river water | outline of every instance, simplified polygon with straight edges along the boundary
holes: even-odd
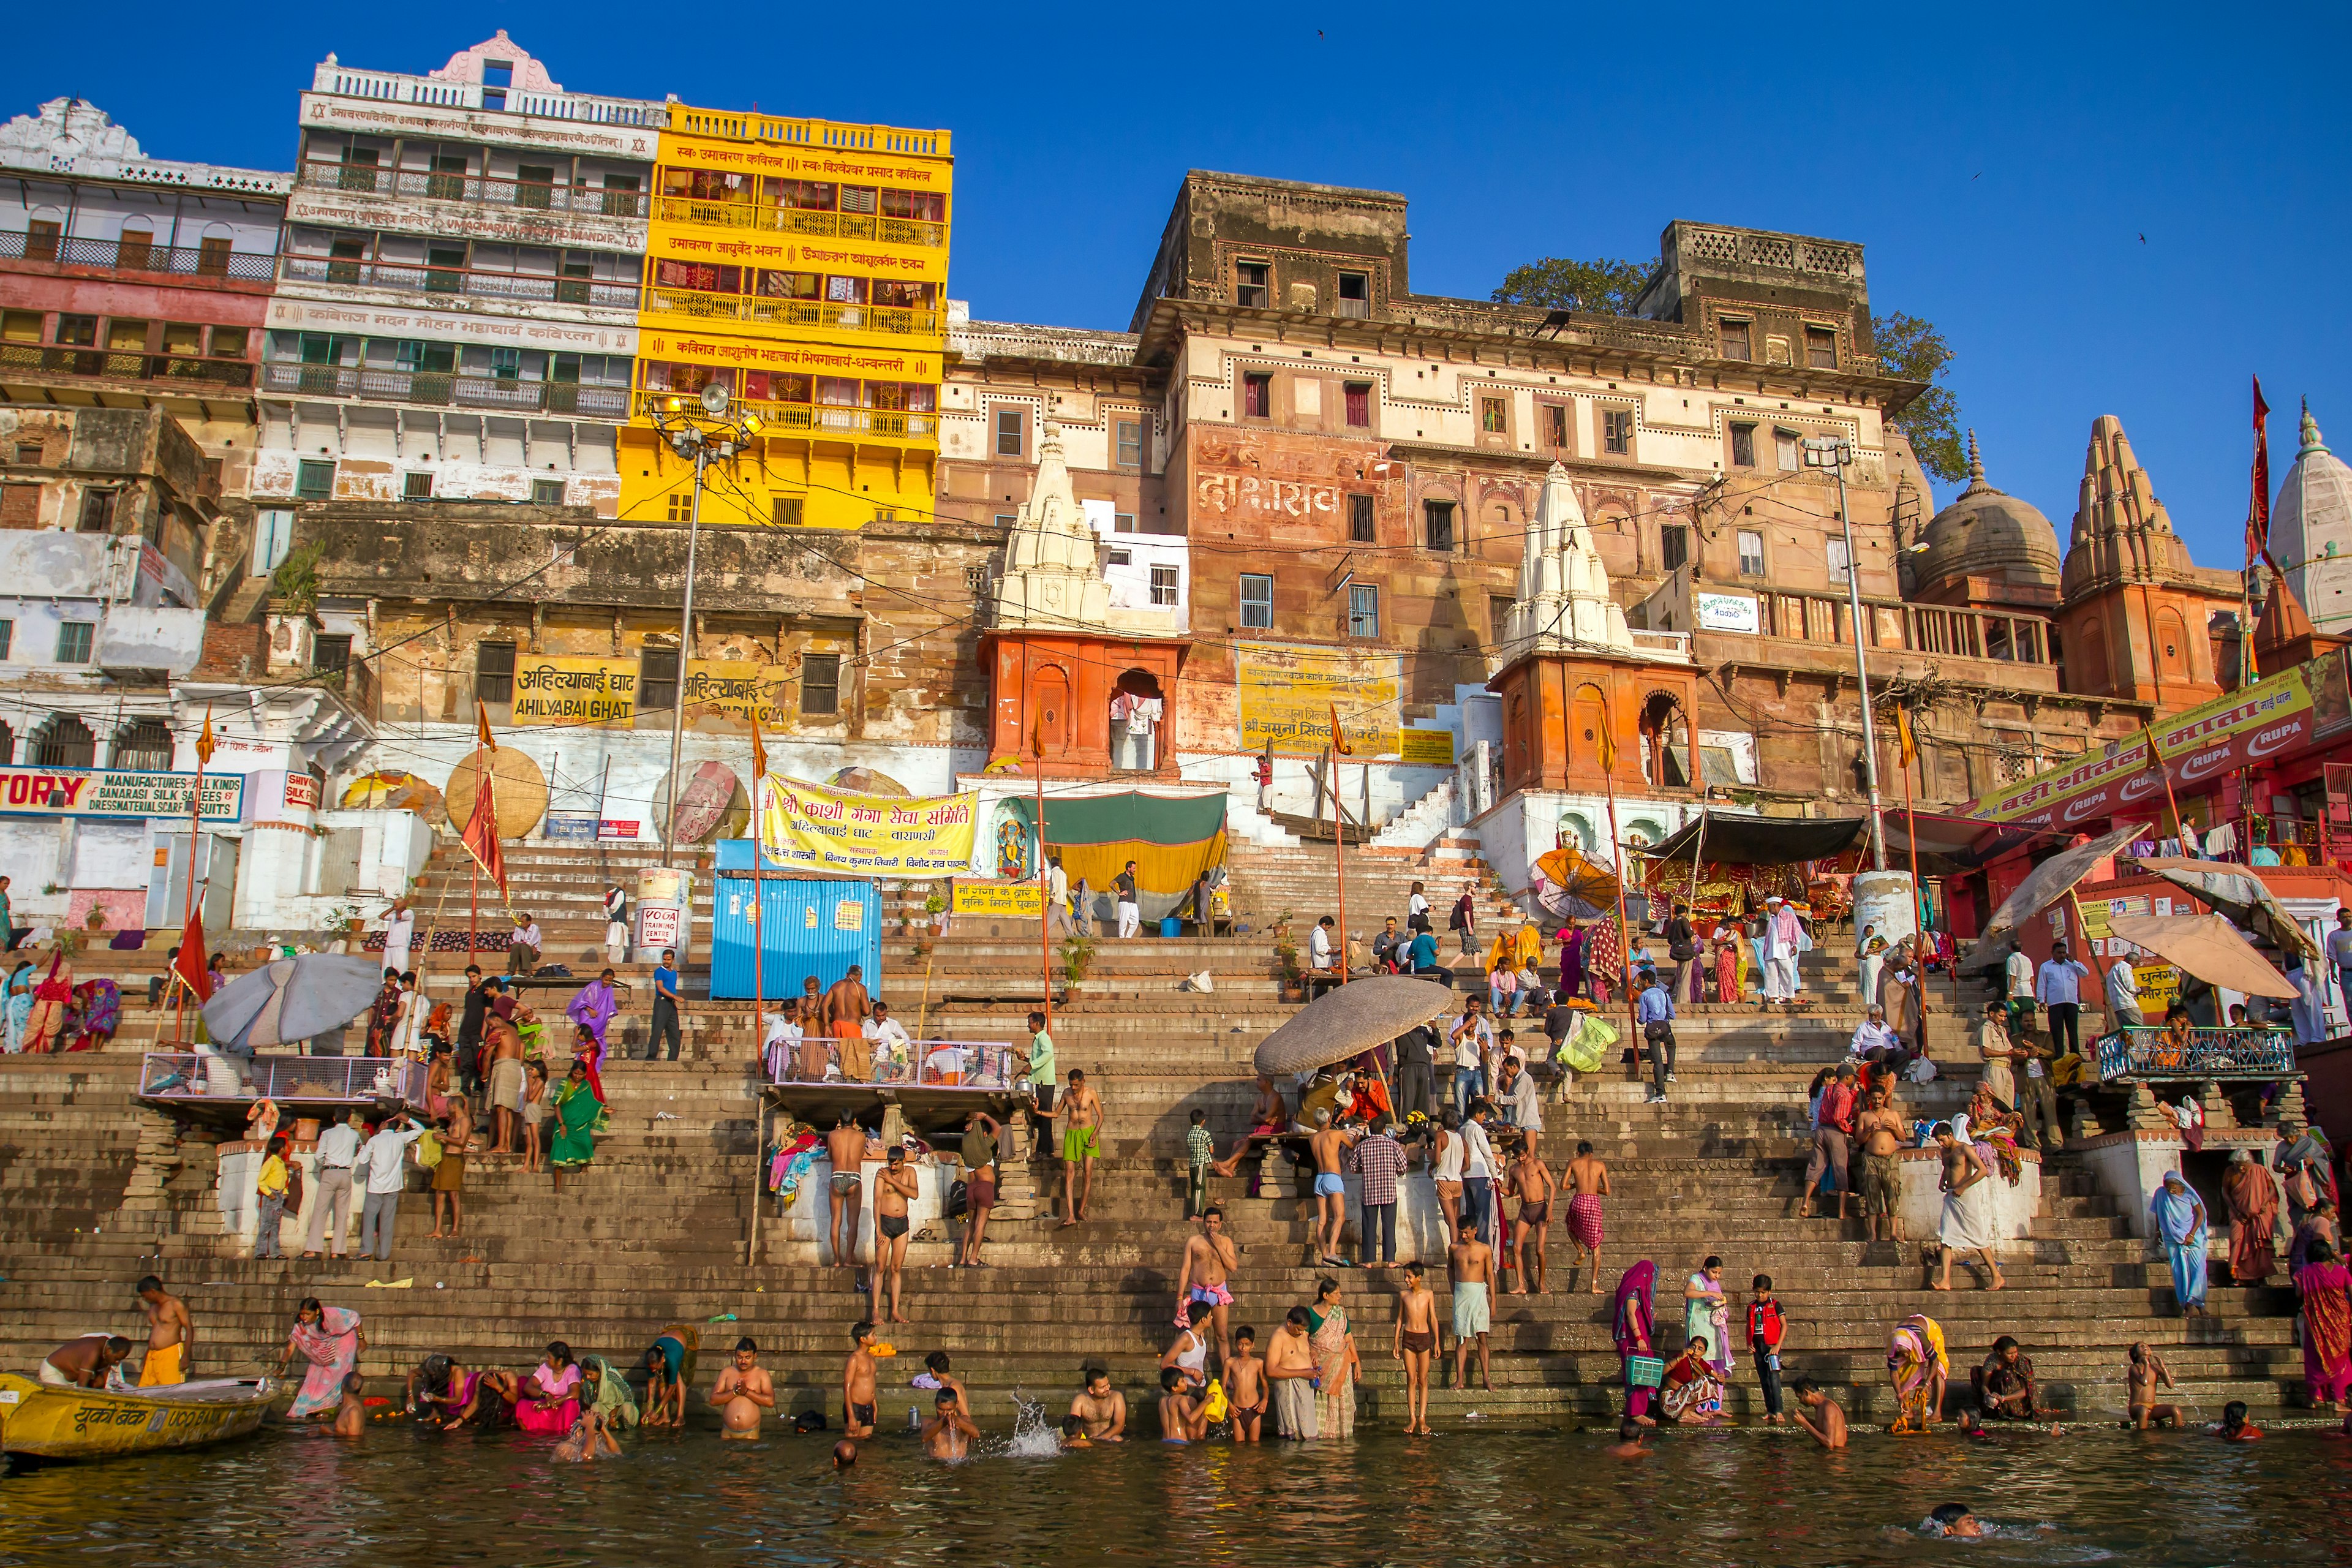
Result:
[[[1963,1562],[1973,1564],[2335,1563],[2352,1553],[2352,1444],[2307,1426],[2241,1447],[2192,1432],[2145,1436],[2094,1427],[1978,1440],[1856,1434],[1854,1448],[1832,1457],[1782,1431],[1668,1433],[1639,1461],[1609,1456],[1614,1434],[1466,1430],[1423,1439],[1374,1433],[1339,1444],[1172,1447],[1144,1441],[1041,1458],[1003,1455],[1011,1420],[981,1409],[992,1454],[950,1467],[925,1459],[911,1435],[884,1434],[845,1475],[833,1472],[830,1435],[726,1444],[709,1432],[624,1438],[624,1458],[587,1467],[551,1463],[547,1442],[504,1433],[442,1435],[389,1423],[348,1444],[320,1432],[276,1429],[215,1450],[26,1471],[0,1480],[0,1564],[506,1564],[987,1565],[1489,1563],[1671,1562],[1681,1567]],[[1917,1526],[1946,1500],[1969,1501],[1995,1530],[1979,1542],[1927,1539]]]

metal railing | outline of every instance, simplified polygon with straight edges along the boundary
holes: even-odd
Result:
[[[731,295],[666,288],[656,285],[646,289],[646,310],[704,320],[937,337],[941,331],[940,312],[931,310],[777,298],[757,295]]]
[[[770,1083],[854,1083],[888,1086],[1005,1090],[1015,1086],[1013,1066],[1013,1047],[1010,1042],[938,1039],[910,1041],[905,1058],[877,1050],[870,1078],[854,1080],[839,1077],[838,1040],[811,1036],[805,1044],[824,1046],[832,1071],[824,1076],[802,1077],[805,1063],[799,1043],[777,1042],[768,1047],[765,1063]]]
[[[247,361],[134,352],[0,342],[0,374],[40,374],[198,385],[251,387],[255,367]]]
[[[276,256],[268,252],[241,252],[217,247],[176,247],[130,239],[104,240],[0,230],[0,259],[15,259],[205,279],[267,282],[274,276]]]
[[[880,215],[803,209],[747,201],[720,201],[693,196],[666,195],[656,197],[652,216],[661,221],[703,226],[737,228],[931,247],[946,245],[948,224]]]
[[[2033,665],[2050,664],[2048,620],[2042,617],[1864,599],[1864,606],[1870,622],[1869,647]],[[1760,593],[1763,635],[1789,640],[1852,645],[1852,614],[1844,593],[1766,589]],[[1898,636],[1887,636],[1887,616],[1895,617]]]
[[[299,183],[306,188],[386,197],[470,203],[626,219],[643,219],[648,209],[647,192],[530,182],[511,178],[393,168],[310,160],[299,170]]]
[[[289,255],[283,258],[278,273],[284,280],[433,295],[457,295],[501,300],[570,304],[635,312],[639,302],[639,286],[633,280],[612,280],[440,267],[411,262],[399,263]]]
[[[275,361],[263,366],[262,389],[266,392],[506,412],[542,412],[614,419],[626,418],[631,405],[628,388],[385,368],[320,365]]]
[[[739,400],[763,420],[762,435],[802,434],[880,437],[897,440],[936,441],[938,434],[938,416],[929,412],[913,413],[802,404],[773,403],[750,398]],[[663,391],[641,390],[635,395],[635,413],[649,419],[672,399],[690,398],[690,395]]]
[[[383,1100],[421,1104],[425,1091],[425,1068],[403,1058],[276,1056],[235,1057],[214,1053],[144,1052],[139,1097],[151,1099],[251,1100],[266,1098],[282,1103],[355,1104]]]
[[[2275,1079],[2297,1071],[2292,1037],[2284,1031],[2252,1027],[2192,1027],[2179,1040],[2164,1026],[2126,1027],[2099,1037],[2095,1044],[2099,1081],[2153,1079]]]

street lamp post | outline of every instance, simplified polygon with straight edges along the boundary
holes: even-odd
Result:
[[[1810,437],[1802,442],[1805,467],[1830,469],[1835,476],[1838,493],[1838,513],[1843,528],[1862,717],[1863,748],[1869,807],[1874,870],[1884,872],[1886,868],[1882,805],[1875,753],[1874,729],[1864,633],[1864,608],[1859,592],[1859,572],[1843,474],[1853,455],[1852,443],[1839,437]]]
[[[687,676],[691,655],[694,584],[698,542],[699,505],[710,463],[730,459],[760,431],[761,422],[754,413],[735,411],[729,387],[715,382],[705,386],[696,401],[673,396],[656,405],[653,416],[657,434],[679,457],[694,465],[689,504],[689,540],[673,698],[673,722],[663,823],[663,866],[669,866],[673,860]]]

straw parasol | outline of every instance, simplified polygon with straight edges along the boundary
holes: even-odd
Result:
[[[538,765],[517,746],[499,746],[493,754],[478,748],[454,769],[444,795],[451,822],[461,827],[471,817],[482,765],[487,755],[494,771],[498,833],[501,838],[521,838],[538,824],[548,805],[549,794],[546,779]]]
[[[1310,1070],[1355,1057],[1448,1011],[1458,999],[1451,987],[1406,975],[1364,977],[1336,987],[1308,1005],[1259,1044],[1254,1056],[1256,1071],[1269,1076]]]
[[[2174,858],[2147,858],[2137,862],[2140,868],[2189,891],[2240,927],[2267,940],[2285,952],[2299,954],[2308,962],[2320,959],[2320,949],[2255,870],[2242,865]]]
[[[2120,827],[2095,840],[2063,851],[2038,864],[1995,911],[1982,931],[1981,941],[1990,943],[2009,935],[2032,916],[2065,896],[2096,864],[2144,833],[2148,826],[2142,822]]]
[[[2244,994],[2294,1001],[2300,994],[2220,913],[2189,916],[2121,915],[2110,918],[2110,931],[2117,937],[2155,952],[2190,975],[2221,988]]]

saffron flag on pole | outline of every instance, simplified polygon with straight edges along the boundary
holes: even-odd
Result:
[[[1612,731],[1612,721],[1607,704],[1604,700],[1600,706],[1600,724],[1597,731],[1597,756],[1604,773],[1613,773],[1617,750]]]
[[[208,765],[216,749],[211,720],[211,708],[208,704],[199,736],[194,744],[194,749],[200,766]]]
[[[490,732],[485,706],[478,700],[478,731],[481,746],[476,796],[461,836],[463,844],[481,870],[489,876],[504,898],[507,890],[507,879],[497,821],[494,760],[497,748]]]
[[[2270,487],[2266,429],[2266,421],[2270,409],[2263,399],[2257,375],[2252,381],[2254,447],[2250,482],[2250,506],[2247,523],[2245,567],[2251,569],[2257,560],[2269,555],[2268,534],[2270,517]]]
[[[173,976],[185,984],[200,1005],[208,996],[209,977],[202,901],[199,898],[194,904],[183,934],[178,954],[171,965]]]
[[[1335,703],[1326,703],[1329,718],[1332,749],[1338,756],[1352,755],[1353,748],[1347,737],[1337,712]]]
[[[1900,745],[1900,766],[1906,770],[1912,766],[1916,753],[1914,734],[1907,706],[1898,704],[1895,709]]]

